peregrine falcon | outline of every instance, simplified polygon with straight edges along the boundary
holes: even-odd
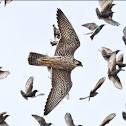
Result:
[[[93,97],[97,95],[99,93],[97,92],[96,92],[98,88],[102,87],[101,86],[104,82],[106,78],[104,77],[100,79],[95,86],[93,90],[91,90],[90,94],[88,94],[90,95],[84,98],[80,98],[80,100],[82,100],[88,98],[89,98],[90,101],[90,97]]]
[[[87,28],[93,32],[91,32],[84,35],[92,34],[91,35],[90,37],[92,41],[94,37],[94,36],[100,32],[100,31],[104,26],[104,24],[99,26],[94,23],[89,23],[81,25]]]
[[[8,112],[3,112],[1,113],[0,114],[0,126],[9,126],[5,121],[5,119],[10,115],[4,115]]]
[[[111,114],[105,118],[101,125],[99,126],[104,126],[110,122],[116,115],[117,114],[113,113]]]
[[[82,63],[74,58],[74,53],[79,46],[80,46],[80,42],[78,37],[74,29],[69,21],[60,8],[57,11],[57,19],[58,25],[60,32],[61,36],[56,48],[54,56],[52,57],[45,55],[31,52],[28,59],[30,65],[44,66],[51,67],[51,71],[52,77],[51,75],[52,83],[52,88],[47,100],[44,111],[44,115],[46,115],[50,113],[63,99],[69,92],[72,86],[71,76],[71,72],[74,68],[78,66],[82,66]]]
[[[22,90],[20,91],[22,96],[27,100],[28,100],[28,97],[32,97],[30,98],[42,95],[45,95],[42,93],[38,95],[35,94],[39,91],[37,90],[33,90],[32,92],[33,86],[33,82],[34,78],[32,77],[30,77],[26,83],[25,88],[26,93],[25,94]]]
[[[46,123],[45,119],[44,118],[37,115],[31,115],[39,122],[40,126],[49,126],[53,124],[51,123]]]
[[[112,10],[112,7],[116,4],[112,4],[113,0],[99,0],[99,4],[101,8],[101,13],[97,7],[96,9],[96,13],[99,19],[101,19],[105,21],[105,22],[114,26],[119,26],[120,24],[112,19],[113,13],[115,12],[112,12],[111,8]]]

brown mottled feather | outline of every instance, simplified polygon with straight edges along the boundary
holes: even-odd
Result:
[[[61,37],[57,45],[57,47],[55,53],[56,56],[64,56],[73,57],[75,50],[80,46],[80,42],[78,37],[76,33],[71,24],[67,18],[64,14],[59,8],[57,11],[57,19],[58,25],[61,35]]]
[[[46,115],[52,111],[58,104],[68,93],[72,86],[72,83],[70,77],[70,73],[72,72],[62,71],[59,70],[58,74],[55,74],[55,76],[52,76],[52,84],[53,86],[47,100],[44,111],[44,115]]]

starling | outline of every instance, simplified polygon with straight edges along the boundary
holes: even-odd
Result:
[[[53,40],[55,41],[50,41],[50,44],[53,46],[57,45],[58,41]]]
[[[25,94],[22,90],[20,91],[22,96],[27,100],[28,100],[28,97],[32,97],[30,98],[42,95],[45,95],[42,93],[38,95],[35,94],[39,91],[37,90],[33,90],[32,92],[33,86],[33,82],[34,78],[32,77],[30,77],[26,83],[25,88],[26,93]]]
[[[7,77],[10,73],[9,71],[4,71],[0,70],[0,79],[3,79]],[[0,67],[1,70],[3,68],[1,67]]]
[[[126,112],[123,111],[122,114],[123,119],[126,120]],[[126,109],[126,105],[125,103],[125,107]]]
[[[96,13],[99,19],[101,19],[105,21],[105,22],[114,26],[119,26],[120,24],[112,19],[113,13],[115,12],[112,12],[111,8],[112,10],[112,7],[116,4],[112,4],[113,0],[101,0],[103,1],[99,0],[99,2],[101,9],[101,13],[97,7],[96,9]]]
[[[78,66],[82,66],[82,63],[74,58],[74,53],[79,46],[80,46],[80,42],[78,37],[70,22],[69,21],[62,11],[59,8],[57,11],[57,19],[58,25],[60,32],[61,36],[55,51],[54,57],[50,57],[46,55],[35,53],[31,52],[29,56],[28,61],[30,65],[43,66],[51,67],[52,68],[51,70],[52,88],[47,100],[44,111],[44,115],[46,115],[50,113],[63,99],[69,92],[72,86],[71,76],[71,72],[74,68]]]
[[[51,123],[46,123],[46,122],[44,118],[37,115],[32,115],[38,122],[40,125],[41,126],[49,126],[53,124]]]
[[[64,119],[65,117],[65,120],[67,124],[67,126],[75,126],[74,122],[73,121],[72,117],[70,113],[66,113]],[[81,126],[83,125],[79,125],[77,126]]]
[[[0,126],[9,126],[5,121],[5,119],[10,115],[4,115],[8,112],[3,112],[1,113],[0,114]]]
[[[13,0],[5,0],[5,7],[6,5],[7,4],[8,4]]]
[[[110,122],[116,115],[117,114],[113,113],[111,114],[105,118],[101,125],[99,126],[104,126]]]
[[[124,36],[122,38],[126,46],[126,26],[123,30]]]
[[[94,37],[94,36],[100,32],[100,31],[104,26],[104,24],[103,24],[99,26],[98,26],[94,23],[89,23],[81,25],[87,28],[93,32],[91,32],[86,34],[86,35],[91,34],[90,38],[91,38],[92,41]]]
[[[82,100],[88,98],[89,98],[90,101],[90,97],[93,97],[97,95],[99,93],[97,92],[96,92],[98,88],[102,87],[101,86],[104,82],[106,78],[104,77],[100,79],[95,86],[93,90],[91,90],[90,94],[88,94],[90,95],[84,98],[80,98],[80,100]]]
[[[55,42],[57,37],[59,40],[60,36],[60,32],[58,28],[57,29],[53,23],[53,25],[54,37]]]
[[[117,74],[121,71],[125,71],[124,70],[120,68],[118,69],[116,69],[116,52],[113,52],[110,57],[108,63],[108,76],[109,80],[111,80],[114,84],[116,88],[121,89],[122,89],[122,85],[120,80]]]

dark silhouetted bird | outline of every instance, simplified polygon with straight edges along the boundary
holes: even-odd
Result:
[[[123,111],[122,114],[123,119],[126,120],[126,112]],[[125,107],[126,109],[126,105],[125,103]]]
[[[0,114],[0,126],[9,126],[5,121],[5,119],[10,115],[4,115],[8,112],[3,112],[1,113]]]
[[[124,70],[120,68],[118,69],[116,69],[116,52],[113,52],[110,57],[108,63],[108,76],[109,80],[111,80],[114,84],[116,88],[121,89],[122,89],[122,85],[120,80],[117,74],[121,71],[125,71]]]
[[[60,36],[60,32],[58,28],[57,29],[53,23],[54,36],[54,38],[55,42],[57,37],[59,40]]]
[[[99,93],[97,92],[96,92],[98,88],[102,87],[101,86],[104,82],[106,78],[104,77],[100,79],[95,86],[93,90],[91,90],[90,94],[88,94],[90,95],[84,98],[80,98],[80,100],[82,100],[88,98],[89,98],[90,101],[90,97],[93,97],[97,95]]]
[[[50,41],[50,44],[53,46],[57,45],[58,41],[53,40],[55,41]]]
[[[99,33],[102,28],[103,28],[104,24],[103,24],[99,26],[98,26],[94,23],[89,23],[81,25],[87,28],[93,32],[91,32],[84,35],[92,34],[91,35],[90,37],[93,41],[94,36]]]
[[[104,126],[110,122],[116,115],[117,114],[113,113],[111,114],[105,118],[101,125],[99,126]]]
[[[49,126],[53,124],[51,123],[46,123],[46,122],[44,118],[37,115],[32,115],[38,122],[40,125],[41,126]]]
[[[32,97],[30,98],[42,95],[45,95],[42,93],[37,95],[35,94],[39,91],[37,90],[33,90],[32,92],[33,86],[33,79],[35,78],[31,77],[30,77],[26,83],[25,88],[26,93],[24,93],[21,89],[21,94],[27,101],[29,96],[30,97]]]
[[[109,59],[112,53],[115,52],[116,52],[116,54],[121,50],[112,51],[111,49],[104,47],[100,47],[102,48],[98,49],[102,54],[103,58],[107,61],[109,61]]]
[[[116,61],[116,66],[117,64],[119,68],[125,67],[126,65],[124,62],[123,64],[123,59],[124,55],[122,54],[120,55],[119,55]]]
[[[75,126],[74,122],[73,121],[72,117],[70,113],[66,113],[64,119],[65,117],[65,120],[67,124],[67,126]],[[77,126],[81,126],[83,125],[79,125]]]
[[[10,73],[9,71],[4,71],[0,70],[0,79],[3,79],[7,77]],[[0,67],[1,70],[3,68],[1,67]]]
[[[116,4],[112,4],[113,0],[99,0],[99,2],[101,9],[101,13],[97,7],[96,9],[96,13],[99,19],[101,19],[105,21],[105,22],[114,26],[119,26],[120,24],[112,19],[113,13],[115,12],[112,12],[111,8],[112,10],[112,7]]]
[[[122,38],[126,46],[126,26],[123,30],[124,36]]]
[[[31,52],[28,59],[30,65],[43,66],[51,67],[52,69],[51,68],[52,77],[51,75],[52,81],[52,88],[47,100],[44,111],[44,115],[46,115],[52,111],[63,99],[69,92],[72,86],[71,76],[71,72],[74,68],[78,66],[82,66],[82,63],[74,58],[74,53],[79,46],[80,46],[80,42],[78,37],[70,22],[69,21],[62,11],[59,8],[57,11],[57,15],[58,25],[60,32],[61,36],[56,48],[56,50],[53,58],[46,55],[35,53]]]
[[[5,4],[4,2],[5,6],[11,2],[13,0],[5,0]]]

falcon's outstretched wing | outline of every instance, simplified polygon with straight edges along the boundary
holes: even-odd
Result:
[[[52,88],[47,100],[44,111],[44,115],[46,115],[52,111],[60,102],[69,92],[70,88],[71,90],[72,85],[71,78],[70,79],[71,72],[70,72],[59,70],[60,71],[56,71],[56,73],[52,72],[52,75],[56,74],[54,75],[56,76],[52,76]]]
[[[61,37],[57,45],[56,51],[55,52],[55,56],[64,56],[73,57],[75,50],[80,46],[80,42],[78,37],[76,33],[71,24],[67,18],[64,14],[59,8],[57,11],[57,18],[58,26],[60,31]]]

